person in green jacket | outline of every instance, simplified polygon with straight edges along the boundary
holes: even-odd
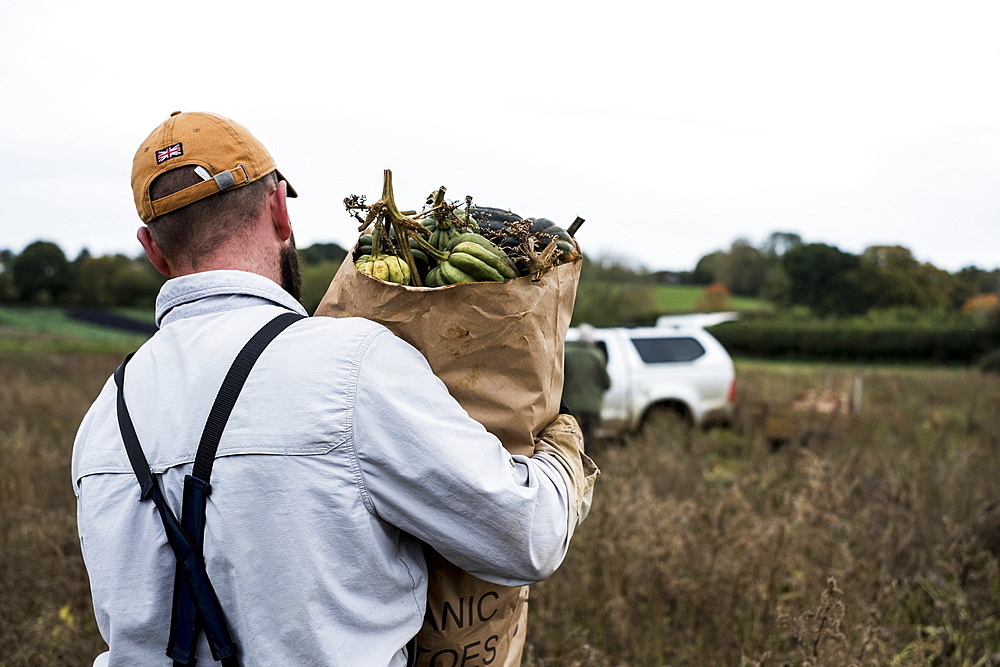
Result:
[[[585,324],[579,327],[580,337],[578,341],[566,341],[564,353],[564,380],[562,400],[576,418],[583,432],[585,446],[590,446],[594,441],[601,419],[600,415],[604,392],[610,387],[611,382],[606,367],[607,361],[603,351],[599,348],[593,334],[593,327]]]

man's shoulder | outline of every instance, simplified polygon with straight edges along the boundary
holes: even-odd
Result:
[[[321,337],[336,336],[339,340],[361,342],[383,334],[394,335],[390,330],[380,323],[360,317],[341,317],[314,316],[303,319],[303,330],[312,336]]]
[[[370,330],[385,329],[384,325],[369,319],[361,317],[341,317],[319,316],[318,315],[307,318],[309,322],[319,323],[319,326],[323,326],[339,328],[354,328],[360,330]]]
[[[309,356],[315,359],[337,359],[359,363],[374,347],[391,350],[398,354],[399,347],[410,348],[409,344],[384,325],[375,321],[359,317],[338,317],[315,316],[306,318],[292,327],[293,332],[285,339],[287,343],[286,352],[289,348],[300,350],[307,349],[312,352]]]

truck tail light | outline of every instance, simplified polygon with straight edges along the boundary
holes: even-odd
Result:
[[[734,378],[730,383],[728,388],[727,395],[727,402],[734,405],[736,398],[736,383]]]

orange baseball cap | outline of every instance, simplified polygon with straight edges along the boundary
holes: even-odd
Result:
[[[177,111],[151,133],[136,152],[133,162],[131,181],[136,206],[140,219],[145,222],[222,191],[240,187],[257,180],[276,169],[274,161],[267,149],[242,125],[216,114],[196,112],[184,113]],[[149,187],[157,176],[187,164],[203,168],[198,172],[204,180],[170,195],[154,200],[150,200]],[[289,183],[286,191],[290,198],[298,195]],[[278,171],[278,180],[286,180]]]

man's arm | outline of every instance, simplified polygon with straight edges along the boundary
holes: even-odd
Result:
[[[371,504],[370,510],[386,521],[424,541],[456,565],[485,580],[506,585],[523,585],[548,577],[562,561],[577,523],[585,517],[596,471],[587,469],[582,458],[582,440],[573,420],[558,420],[541,440],[533,457],[510,456],[492,434],[468,416],[430,369],[422,355],[411,346],[387,332],[376,337],[360,362],[354,423],[354,441],[362,488]]]

